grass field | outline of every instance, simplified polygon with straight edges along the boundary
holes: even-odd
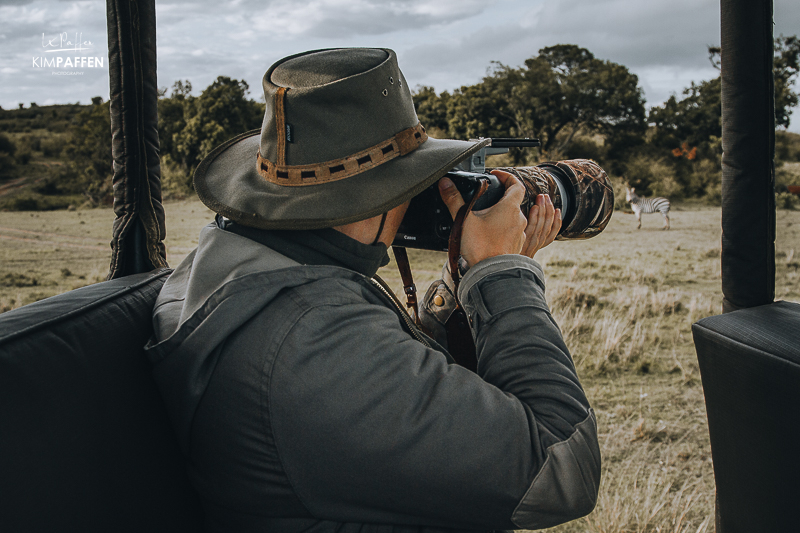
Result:
[[[720,269],[720,209],[677,207],[672,212],[672,230],[663,232],[659,216],[644,216],[642,229],[637,231],[634,216],[616,212],[607,230],[596,239],[580,242],[556,242],[536,256],[546,269],[548,301],[572,351],[588,395],[597,413],[604,464],[601,494],[597,509],[589,517],[552,529],[559,532],[700,532],[713,530],[714,483],[702,391],[690,328],[697,319],[721,312]],[[6,310],[105,278],[109,260],[109,239],[113,213],[109,210],[89,210],[38,212],[0,212],[0,309]],[[800,211],[777,211],[777,299],[800,301]],[[195,246],[198,231],[213,215],[197,201],[167,203],[168,259],[173,267]],[[409,251],[419,290],[438,277],[445,254]],[[379,273],[401,294],[399,277],[391,264]]]

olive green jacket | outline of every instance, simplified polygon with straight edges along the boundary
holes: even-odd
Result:
[[[324,265],[303,265],[259,243],[211,224],[202,231],[198,248],[175,270],[160,294],[154,312],[155,336],[148,349],[155,375],[187,459],[191,477],[205,504],[208,531],[371,531],[378,532],[486,530],[547,527],[585,515],[594,508],[600,477],[600,458],[595,421],[567,349],[545,301],[542,268],[533,260],[517,255],[494,257],[470,268],[458,290],[471,322],[479,356],[478,374],[453,364],[443,348],[419,331],[377,281],[347,268]]]

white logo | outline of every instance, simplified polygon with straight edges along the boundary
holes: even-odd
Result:
[[[84,38],[82,32],[75,32],[73,37],[65,31],[54,36],[48,36],[42,33],[41,46],[45,55],[32,57],[32,68],[71,69],[94,68],[104,68],[104,57],[85,55],[93,50],[93,43],[89,40]],[[82,71],[68,71],[60,70],[50,72],[54,75],[83,75]]]

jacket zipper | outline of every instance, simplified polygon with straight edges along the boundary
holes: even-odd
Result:
[[[380,282],[373,278],[369,278],[372,283],[388,298],[399,312],[399,313],[409,330],[416,339],[427,347],[432,348],[432,347],[419,332],[418,329],[405,309],[402,308],[394,295],[383,286]]]

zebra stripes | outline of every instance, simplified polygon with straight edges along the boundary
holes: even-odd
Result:
[[[638,222],[637,229],[641,229],[641,214],[649,214],[658,212],[663,215],[665,223],[663,229],[669,230],[670,223],[668,214],[670,210],[670,203],[668,199],[661,197],[650,198],[640,197],[635,194],[634,189],[626,187],[626,199],[631,205],[631,207],[635,214]]]

